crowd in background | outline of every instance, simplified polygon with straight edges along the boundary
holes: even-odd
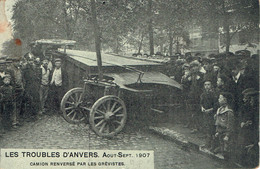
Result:
[[[202,56],[199,52],[193,57],[190,52],[184,55],[178,54],[170,59],[167,65],[166,70],[167,74],[183,85],[182,98],[185,110],[181,114],[184,127],[189,127],[192,133],[200,132],[206,134],[206,143],[205,147],[214,153],[221,153],[227,159],[237,160],[244,165],[258,166],[258,141],[259,136],[258,132],[259,124],[258,120],[259,76],[259,56],[256,54],[250,56],[250,52],[241,50],[234,53],[211,54],[208,56]]]
[[[29,52],[20,58],[16,57],[9,57],[9,58],[0,60],[0,137],[4,135],[7,131],[16,129],[23,124],[21,122],[30,121],[34,121],[40,118],[44,113],[53,112],[58,112],[61,99],[66,91],[67,81],[67,73],[63,70],[61,58],[54,58],[50,55],[47,54],[40,57]],[[52,109],[48,111],[45,109]]]

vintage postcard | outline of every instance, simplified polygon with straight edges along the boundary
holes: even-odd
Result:
[[[82,168],[99,169],[109,168],[128,169],[223,168],[257,168],[259,164],[259,2],[255,0],[201,0],[197,1],[183,0],[0,0],[0,169],[78,169]]]

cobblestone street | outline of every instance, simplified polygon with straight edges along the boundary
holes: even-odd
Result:
[[[60,115],[44,115],[43,117],[35,122],[27,122],[21,127],[15,131],[7,132],[0,140],[0,148],[10,148],[43,149],[77,149],[92,150],[99,149],[122,150],[154,150],[155,154],[155,169],[180,168],[221,168],[228,167],[220,162],[192,151],[185,151],[181,149],[181,147],[169,141],[147,132],[146,128],[135,125],[134,128],[131,124],[127,124],[124,131],[112,139],[101,138],[89,129],[89,126],[85,124],[75,125],[68,124]]]

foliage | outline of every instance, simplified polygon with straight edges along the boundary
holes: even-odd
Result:
[[[97,20],[101,32],[100,36],[102,44],[102,50],[108,50],[117,53],[125,50],[125,46],[138,52],[143,51],[147,52],[152,49],[149,46],[149,39],[152,32],[155,47],[159,46],[161,50],[173,53],[173,45],[176,45],[176,51],[181,47],[179,41],[183,40],[188,48],[189,42],[188,30],[194,26],[201,26],[204,32],[217,32],[224,33],[226,41],[226,46],[230,45],[230,41],[236,32],[250,32],[258,29],[259,13],[258,1],[256,0],[163,0],[104,0],[102,1],[96,0]],[[23,45],[23,50],[27,50],[29,43],[37,39],[48,38],[70,39],[78,41],[77,48],[79,49],[95,51],[93,27],[93,22],[91,14],[90,0],[19,0],[13,8],[14,38],[22,39]],[[152,2],[152,6],[149,11],[149,2]],[[152,24],[152,30],[150,29],[149,24]],[[8,48],[8,43],[4,46]],[[169,49],[165,50],[166,46]]]

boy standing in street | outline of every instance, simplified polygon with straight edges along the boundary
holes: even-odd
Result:
[[[214,147],[214,136],[215,132],[214,117],[215,114],[217,109],[217,97],[212,87],[212,82],[209,80],[205,80],[204,85],[204,92],[201,94],[200,99],[201,110],[203,114],[203,118],[204,122],[206,137],[206,148],[209,148],[207,149],[212,150]]]
[[[234,112],[232,108],[233,108],[233,97],[231,93],[225,92],[221,92],[223,93],[220,93],[218,101],[220,106],[217,111],[216,115],[213,117],[215,118],[216,132],[215,136],[219,142],[219,147],[218,147],[213,151],[216,153],[220,151],[223,155],[225,159],[230,159],[231,152],[234,139]]]

